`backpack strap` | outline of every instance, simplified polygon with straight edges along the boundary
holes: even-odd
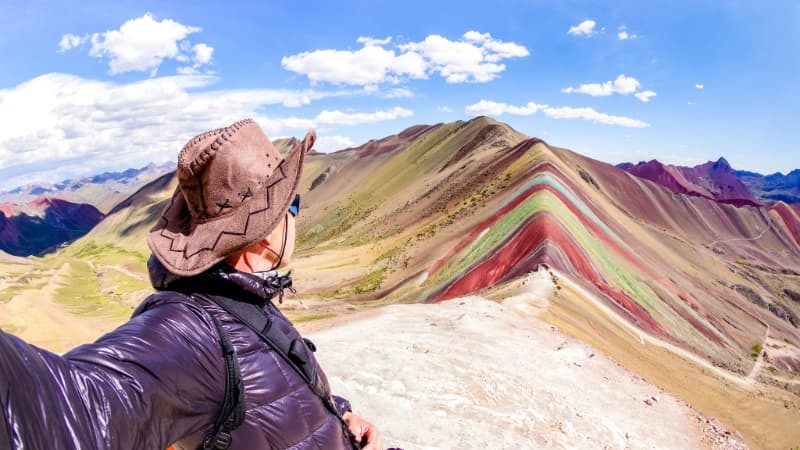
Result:
[[[231,433],[244,421],[245,409],[244,386],[241,372],[238,362],[236,352],[227,332],[221,325],[213,313],[201,304],[200,309],[212,322],[216,329],[225,363],[225,385],[224,398],[211,432],[205,436],[198,447],[198,450],[227,450],[231,443]],[[143,301],[142,305],[133,313],[133,317],[159,305],[156,296],[151,296]],[[177,291],[173,291],[190,298],[193,294]],[[0,407],[0,419],[3,412]],[[0,429],[0,439],[3,435]],[[194,301],[194,305],[201,303]]]
[[[272,320],[261,308],[254,304],[236,300],[223,296],[204,293],[202,294],[194,294],[211,300],[239,320],[253,331],[304,379],[314,394],[318,396],[332,413],[342,421],[342,417],[336,407],[328,389],[317,372],[318,367],[311,356],[311,349],[306,341],[301,338],[291,338],[284,333],[278,325],[273,326]]]
[[[215,420],[212,431],[205,437],[197,450],[226,450],[230,447],[232,439],[231,434],[242,422],[244,418],[244,393],[242,377],[235,350],[227,333],[213,314],[208,312],[218,332],[220,343],[225,361],[225,367],[226,373],[224,399],[220,410]]]

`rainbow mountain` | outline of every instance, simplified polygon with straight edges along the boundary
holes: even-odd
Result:
[[[445,302],[473,292],[491,297],[535,270],[549,270],[552,275],[555,293],[546,317],[550,322],[595,346],[628,367],[743,432],[751,442],[762,443],[800,419],[800,221],[800,206],[777,201],[766,205],[735,205],[709,198],[681,194],[613,166],[527,136],[491,118],[478,117],[471,120],[410,127],[400,133],[329,154],[313,152],[307,157],[299,190],[302,196],[298,248],[293,265],[296,286],[311,310],[289,310],[297,318],[303,320],[388,304],[407,302]],[[143,273],[147,251],[144,238],[177,184],[173,174],[166,174],[118,205],[88,234],[61,252],[75,259],[97,254],[98,249],[116,249],[134,256],[126,262],[128,270]],[[292,140],[276,142],[284,151]],[[757,381],[761,392],[755,395],[751,386]]]
[[[297,258],[298,284],[306,295],[352,301],[360,304],[417,301],[436,302],[492,288],[547,265],[597,294],[619,315],[642,330],[702,355],[731,370],[745,372],[752,363],[751,346],[762,341],[768,326],[772,339],[800,344],[800,206],[776,202],[764,207],[736,206],[706,198],[678,194],[615,167],[523,135],[485,116],[471,120],[410,128],[398,134],[330,154],[313,152],[307,158],[300,187],[302,201]],[[146,255],[144,237],[176,183],[170,173],[149,184],[114,209],[77,247],[89,242],[119,242]],[[800,353],[775,360],[781,370],[800,371]]]

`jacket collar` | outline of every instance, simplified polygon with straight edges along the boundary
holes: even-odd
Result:
[[[202,273],[191,277],[182,277],[169,272],[166,268],[158,259],[151,255],[148,261],[148,270],[152,286],[157,290],[173,290],[188,293],[205,293],[222,295],[258,304],[263,304],[268,302],[277,295],[282,302],[284,290],[288,289],[294,293],[291,276],[281,274],[277,270],[258,274],[238,271],[223,261]]]

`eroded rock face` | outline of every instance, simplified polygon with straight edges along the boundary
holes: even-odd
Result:
[[[326,170],[314,179],[311,184],[309,190],[313,190],[321,184],[324,183],[330,174],[333,166],[329,166]]]
[[[763,299],[761,295],[751,288],[743,285],[735,285],[732,288],[753,303],[762,308],[766,309],[779,318],[791,324],[796,328],[800,323],[800,319],[790,310],[777,303],[768,303]]]
[[[777,304],[772,303],[768,305],[768,310],[781,319],[790,323],[797,328],[799,322],[797,317],[792,311],[781,306]]]
[[[751,288],[747,286],[741,285],[736,285],[731,288],[741,294],[751,302],[762,308],[767,308],[767,304],[760,295],[756,291]]]

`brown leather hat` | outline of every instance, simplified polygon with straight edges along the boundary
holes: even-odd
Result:
[[[257,242],[272,231],[283,217],[293,199],[301,176],[304,157],[313,146],[316,136],[311,129],[301,143],[294,140],[290,151],[284,159],[256,122],[246,118],[227,127],[206,132],[191,139],[180,152],[177,168],[179,183],[169,205],[148,235],[148,245],[158,260],[172,273],[183,276],[194,275],[204,271],[232,254]]]

